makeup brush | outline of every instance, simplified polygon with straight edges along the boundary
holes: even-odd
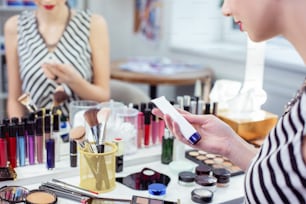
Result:
[[[61,86],[57,86],[53,95],[53,105],[54,107],[58,106],[62,103],[69,98],[68,94],[65,92],[64,87],[60,85]]]
[[[69,135],[72,140],[76,141],[81,148],[85,151],[87,150],[92,153],[97,152],[95,147],[94,150],[92,146],[86,137],[86,133],[85,128],[84,126],[77,126],[75,127],[74,127],[70,130]]]
[[[98,138],[98,142],[97,147],[98,153],[103,153],[104,151],[104,144],[106,132],[106,128],[108,119],[111,113],[111,109],[106,107],[102,108],[101,108],[97,114],[97,118],[98,122],[101,126],[101,133]]]
[[[25,93],[21,95],[18,99],[19,102],[25,106],[26,106],[26,107],[29,111],[30,112],[35,112],[37,109],[36,105],[32,102],[31,97],[29,93]]]
[[[98,144],[98,140],[100,133],[100,126],[99,122],[97,118],[97,114],[99,110],[98,108],[92,108],[90,109],[89,109],[84,112],[84,116],[85,120],[89,126],[94,140],[96,144]]]

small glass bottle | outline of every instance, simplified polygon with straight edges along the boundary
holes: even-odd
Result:
[[[173,159],[173,143],[174,139],[170,132],[166,127],[164,130],[164,135],[162,139],[162,147],[161,162],[164,164],[169,164]]]

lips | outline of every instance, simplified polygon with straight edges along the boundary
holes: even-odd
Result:
[[[44,8],[47,10],[51,10],[56,6],[52,5],[44,5]]]
[[[242,22],[240,21],[236,22],[236,23],[239,27],[240,31],[244,31],[243,30]]]

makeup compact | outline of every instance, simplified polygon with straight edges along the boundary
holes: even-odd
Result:
[[[195,170],[196,175],[210,175],[212,172],[212,167],[208,165],[204,164],[200,164],[202,165],[198,165]]]
[[[148,191],[151,196],[156,196],[161,197],[165,195],[166,193],[166,186],[164,184],[158,183],[152,183],[154,184],[150,184],[148,187]]]
[[[56,204],[57,202],[57,197],[54,193],[44,190],[31,190],[26,197],[26,204],[39,204],[43,203],[48,204]]]
[[[184,172],[180,172],[178,176],[178,183],[181,185],[186,186],[190,186],[194,185],[195,178],[195,174],[192,172],[186,171],[182,171]]]
[[[213,172],[213,176],[217,178],[217,185],[220,187],[225,187],[229,185],[230,179],[231,174],[230,171],[224,168],[217,168],[219,169],[214,169]]]
[[[240,175],[244,173],[238,166],[234,164],[227,158],[220,155],[209,153],[202,151],[193,149],[191,150],[187,150],[185,153],[185,157],[190,160],[200,165],[206,165],[212,168],[212,170],[221,168],[226,169],[229,171],[231,176],[233,176]]]
[[[195,201],[193,202],[203,204],[207,203],[210,203],[212,201],[213,197],[213,192],[209,190],[202,188],[196,188],[198,189],[194,189],[191,193],[191,197],[192,201]]]
[[[215,191],[217,183],[217,178],[213,176],[207,175],[197,175],[195,178],[195,183],[199,185],[205,189],[212,190],[210,191]]]

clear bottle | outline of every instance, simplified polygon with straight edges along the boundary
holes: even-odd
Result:
[[[161,162],[164,164],[169,164],[173,159],[173,145],[174,139],[172,135],[168,129],[166,127],[164,130],[164,135],[162,139],[162,147]]]

